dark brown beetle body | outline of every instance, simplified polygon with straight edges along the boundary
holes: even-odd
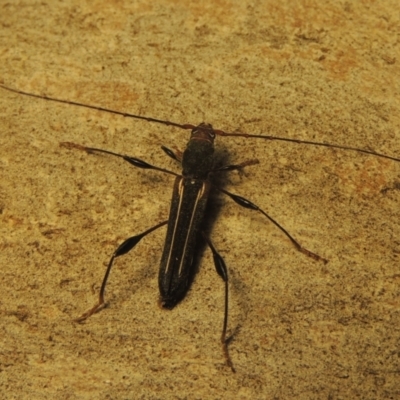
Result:
[[[178,176],[175,181],[172,198],[164,249],[159,272],[159,280],[160,302],[163,307],[171,309],[185,296],[190,285],[194,272],[194,255],[200,227],[203,219],[210,189],[209,174],[213,166],[214,141],[215,135],[210,124],[201,124],[193,130],[189,142],[183,154],[182,160],[183,176]]]

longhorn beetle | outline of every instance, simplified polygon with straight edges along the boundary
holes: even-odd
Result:
[[[191,136],[184,152],[180,154],[162,146],[163,151],[170,157],[182,164],[182,175],[150,164],[137,158],[102,149],[84,146],[68,142],[61,142],[61,146],[71,149],[83,150],[89,153],[102,153],[121,158],[137,168],[150,169],[176,176],[173,190],[169,218],[139,234],[126,239],[114,252],[108,264],[102,283],[97,304],[74,321],[81,322],[106,306],[104,295],[107,282],[115,258],[125,254],[132,250],[141,239],[162,226],[168,225],[163,253],[159,270],[159,279],[160,302],[163,308],[172,309],[184,298],[191,284],[195,270],[195,255],[197,242],[202,239],[212,251],[215,269],[224,282],[225,289],[224,314],[221,341],[227,365],[235,372],[228,350],[228,345],[233,336],[227,337],[228,315],[228,272],[224,261],[202,229],[202,223],[210,190],[213,187],[228,196],[240,206],[260,212],[289,238],[297,250],[317,261],[327,263],[327,260],[303,247],[275,220],[260,208],[247,199],[212,185],[209,178],[211,173],[239,170],[249,165],[256,164],[258,160],[250,160],[239,164],[227,165],[217,168],[213,166],[214,139],[218,136],[231,136],[279,141],[334,148],[362,153],[399,162],[398,158],[368,150],[334,144],[272,136],[242,133],[230,133],[215,129],[210,124],[202,123],[197,126],[185,124],[117,111],[111,109],[29,93],[0,84],[1,88],[15,93],[32,97],[106,112],[122,116],[191,130]]]

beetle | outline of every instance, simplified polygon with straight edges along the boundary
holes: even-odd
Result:
[[[196,268],[195,261],[196,250],[199,240],[204,241],[212,251],[215,269],[224,282],[225,289],[224,316],[221,341],[227,365],[235,372],[228,350],[228,345],[232,337],[227,337],[228,317],[228,272],[224,261],[204,231],[202,225],[205,214],[210,190],[213,186],[210,179],[210,175],[217,172],[228,172],[234,170],[240,170],[250,165],[256,164],[258,160],[248,160],[243,163],[214,167],[214,141],[217,136],[231,136],[280,141],[334,148],[362,153],[399,162],[398,158],[368,150],[334,144],[272,136],[241,133],[231,133],[215,129],[210,124],[202,123],[196,126],[189,124],[182,124],[134,114],[121,112],[101,107],[29,93],[8,87],[0,84],[1,88],[19,94],[61,103],[93,109],[132,118],[191,130],[191,135],[185,150],[181,155],[163,146],[161,147],[167,155],[182,164],[182,175],[150,164],[140,159],[106,150],[67,142],[60,143],[61,146],[71,149],[82,150],[88,153],[101,153],[120,158],[138,168],[155,170],[176,176],[172,195],[170,211],[168,220],[161,222],[141,233],[125,240],[114,252],[108,264],[103,280],[96,305],[76,319],[77,322],[82,322],[105,306],[105,290],[109,275],[115,259],[133,249],[141,239],[162,226],[168,225],[164,247],[159,270],[159,279],[160,303],[163,308],[172,309],[186,296],[192,282]],[[228,196],[240,206],[259,212],[282,231],[299,251],[317,261],[329,262],[322,257],[301,246],[282,226],[259,207],[246,198],[233,194],[222,188],[215,188]]]

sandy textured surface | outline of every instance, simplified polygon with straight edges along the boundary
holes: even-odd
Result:
[[[60,147],[59,142],[68,141],[130,154],[169,169],[180,170],[160,149],[160,145],[184,149],[188,132],[71,106],[61,105],[0,90],[0,264],[1,268],[0,398],[13,399],[400,399],[400,225],[400,162],[336,150],[261,140],[217,138],[218,154],[235,163],[257,158],[261,164],[247,168],[244,174],[230,173],[224,187],[253,201],[275,218],[307,248],[330,260],[326,266],[303,255],[265,218],[217,194],[216,202],[221,208],[210,235],[229,267],[231,292],[231,330],[240,327],[230,347],[236,375],[225,366],[219,342],[223,313],[223,287],[207,250],[193,286],[186,299],[172,312],[158,308],[157,273],[165,232],[162,228],[145,239],[133,252],[117,260],[107,291],[109,307],[79,326],[72,320],[94,304],[109,256],[122,240],[167,218],[173,178],[156,172],[139,170],[112,157],[92,155]],[[400,157],[399,13],[397,1],[219,1],[187,2],[63,1],[14,1],[0,4],[0,82],[23,90],[186,123],[211,122],[216,128],[321,141],[365,148]]]

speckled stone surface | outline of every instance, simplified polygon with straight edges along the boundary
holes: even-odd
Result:
[[[189,132],[13,94],[0,89],[0,313],[0,393],[4,399],[399,399],[400,297],[399,241],[400,163],[356,153],[274,141],[216,138],[217,156],[235,163],[257,158],[261,164],[228,174],[223,187],[253,201],[285,227],[303,246],[330,260],[326,266],[299,253],[285,237],[260,214],[241,208],[219,193],[212,197],[218,210],[210,237],[227,263],[230,275],[230,331],[237,331],[229,349],[237,371],[234,375],[225,365],[219,341],[223,316],[223,283],[214,270],[211,254],[205,251],[197,277],[186,299],[171,312],[158,308],[157,274],[165,231],[154,232],[127,255],[117,260],[105,294],[109,307],[79,325],[72,320],[94,304],[108,259],[121,241],[167,218],[173,178],[156,172],[140,170],[111,157],[90,155],[61,147],[58,143],[67,141],[129,154],[177,172],[180,168],[161,151],[160,145],[183,150]],[[399,18],[397,1],[262,1],[203,1],[199,4],[182,1],[70,1],[25,1],[0,4],[0,83],[24,90],[183,123],[210,122],[217,129],[281,136],[365,148],[400,157]]]

